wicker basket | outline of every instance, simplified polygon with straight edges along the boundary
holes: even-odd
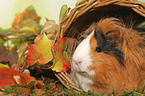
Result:
[[[77,46],[81,36],[85,34],[86,33],[80,33],[84,30],[89,27],[87,26],[91,24],[91,23],[99,21],[101,18],[108,17],[114,17],[122,19],[125,23],[125,24],[129,24],[131,21],[135,24],[134,28],[137,29],[137,26],[144,21],[145,21],[145,3],[133,0],[90,0],[92,1],[85,2],[82,4],[78,5],[73,9],[71,11],[60,23],[60,26],[59,31],[56,37],[58,38],[63,37],[67,37],[69,38],[68,53],[68,54],[71,60],[71,57],[76,47]],[[77,91],[81,91],[81,89],[77,88],[74,83],[70,80],[69,75],[67,72],[61,72],[59,73],[55,73],[56,77],[68,88],[72,88]]]

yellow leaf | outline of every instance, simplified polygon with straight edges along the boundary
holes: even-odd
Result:
[[[44,34],[42,36],[38,35],[38,38],[36,37],[37,40],[33,40],[35,41],[35,44],[30,46],[29,51],[28,49],[28,54],[26,58],[27,63],[30,65],[34,65],[37,61],[41,64],[45,64],[52,60],[53,58],[51,47],[51,40],[49,40],[47,36]]]

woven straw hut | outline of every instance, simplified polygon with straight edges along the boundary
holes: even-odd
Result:
[[[134,0],[89,0],[91,1],[86,0],[86,2],[84,2],[81,4],[77,4],[75,8],[73,8],[69,14],[60,22],[60,26],[57,38],[64,37],[68,37],[69,39],[68,52],[70,59],[76,47],[81,40],[83,40],[80,38],[89,33],[82,33],[83,31],[84,30],[88,28],[90,24],[94,23],[92,22],[97,22],[101,19],[107,17],[115,17],[123,20],[127,26],[131,21],[134,25],[134,27],[132,28],[139,30],[145,30],[145,28],[140,28],[139,25],[145,21],[145,3]],[[81,89],[77,88],[74,84],[69,78],[69,72],[62,72],[58,73],[55,73],[56,77],[68,88],[73,88],[78,91],[81,91]]]

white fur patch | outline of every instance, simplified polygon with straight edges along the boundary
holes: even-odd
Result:
[[[76,83],[77,86],[81,88],[85,91],[88,91],[90,86],[93,82],[93,78],[91,77],[96,73],[93,71],[88,70],[88,68],[91,64],[92,66],[92,60],[90,54],[90,46],[89,41],[90,43],[90,38],[93,36],[94,32],[94,30],[90,35],[79,44],[75,51],[73,55],[72,60],[71,76],[72,80]],[[81,62],[80,64],[76,64],[76,62]]]

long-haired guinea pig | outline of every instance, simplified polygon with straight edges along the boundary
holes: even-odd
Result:
[[[87,38],[84,39],[77,47],[72,57],[72,62],[71,66],[72,66],[70,75],[72,80],[76,85],[78,87],[86,91],[90,90],[96,93],[114,94],[118,94],[124,91],[127,91],[139,89],[143,87],[143,83],[145,79],[145,50],[144,37],[140,35],[140,33],[136,31],[131,28],[127,28],[121,21],[116,18],[107,18],[101,20],[97,23],[92,24],[87,30],[87,31],[91,32],[90,33]]]

